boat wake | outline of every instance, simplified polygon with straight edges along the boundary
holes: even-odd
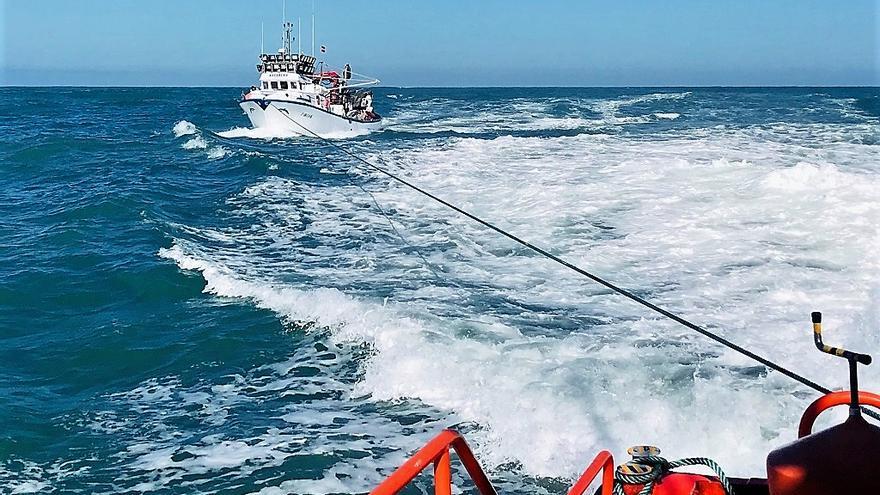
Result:
[[[369,358],[351,357],[361,371],[349,394],[386,404],[413,400],[480,428],[470,433],[480,458],[496,469],[513,463],[531,476],[573,476],[597,448],[647,442],[662,445],[671,458],[704,453],[720,461],[729,473],[745,475],[760,471],[764,458],[745,453],[764,452],[793,436],[797,417],[809,398],[793,383],[631,305],[518,250],[467,221],[453,217],[379,177],[364,173],[378,202],[390,208],[407,242],[403,244],[365,194],[350,184],[327,185],[273,177],[251,187],[230,201],[235,218],[253,216],[261,231],[200,231],[196,238],[179,237],[159,254],[203,275],[209,294],[245,299],[286,319],[326,329],[330,341],[347,349],[370,348]],[[741,129],[645,141],[627,136],[595,135],[549,138],[500,137],[495,139],[452,138],[394,152],[392,166],[411,175],[432,192],[595,271],[646,293],[652,300],[702,323],[749,347],[774,350],[771,357],[810,377],[827,363],[810,349],[808,314],[823,307],[841,339],[860,349],[878,346],[877,336],[867,331],[876,316],[879,268],[870,255],[879,232],[867,219],[880,216],[880,181],[851,167],[876,152],[863,145],[856,154],[838,154],[853,145],[837,141],[837,129],[819,125],[810,132],[825,148],[807,162],[801,144],[786,142],[795,125],[770,136],[762,130]],[[233,246],[211,247],[216,236],[234,239]],[[845,385],[843,374],[820,378],[826,383]],[[416,248],[432,266],[425,266],[412,249]],[[290,251],[304,242],[312,248]]]
[[[263,140],[292,139],[303,138],[314,139],[314,137],[308,134],[305,129],[300,132],[296,132],[292,129],[288,128],[264,127],[252,128],[236,127],[225,131],[221,131],[216,134],[225,138],[245,138]],[[326,132],[319,135],[323,138],[337,140],[348,139],[369,134],[372,131],[343,131],[339,132]]]
[[[459,134],[552,131],[616,132],[620,127],[632,125],[648,125],[679,118],[682,114],[671,110],[690,96],[690,92],[675,93],[657,93],[634,97],[624,96],[608,99],[543,97],[507,100],[482,106],[478,109],[467,106],[454,99],[434,98],[418,102],[407,103],[405,108],[388,117],[388,126],[391,131],[434,134],[448,132]],[[670,111],[657,111],[658,108],[669,108]]]
[[[269,140],[276,139],[288,139],[301,137],[301,134],[294,132],[290,129],[265,127],[259,128],[254,128],[236,127],[225,131],[221,131],[216,134],[225,138],[243,138]]]

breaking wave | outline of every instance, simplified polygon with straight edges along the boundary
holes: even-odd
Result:
[[[210,160],[215,160],[223,158],[230,154],[230,150],[220,145],[209,146],[208,142],[203,135],[202,131],[192,123],[185,120],[180,120],[173,126],[172,131],[176,138],[188,136],[193,136],[180,145],[183,150],[204,150],[206,157]]]
[[[195,134],[198,131],[195,125],[185,120],[181,120],[174,125],[172,129],[173,134],[178,138],[183,136]]]

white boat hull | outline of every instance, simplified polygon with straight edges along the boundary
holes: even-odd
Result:
[[[304,136],[314,137],[309,131],[323,137],[331,138],[350,137],[381,130],[382,120],[366,122],[348,118],[305,104],[291,101],[275,100],[246,99],[239,104],[250,120],[253,127],[258,128],[272,129]]]

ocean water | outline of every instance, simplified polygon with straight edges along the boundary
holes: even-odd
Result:
[[[365,493],[444,426],[460,428],[503,493],[561,493],[601,448],[621,458],[630,444],[657,444],[669,458],[703,455],[717,459],[731,475],[761,476],[767,450],[794,439],[799,414],[817,394],[559,267],[363,167],[330,146],[315,140],[251,131],[236,102],[240,89],[0,88],[0,140],[0,493]],[[828,341],[876,355],[880,345],[880,94],[877,88],[729,89],[383,89],[376,90],[376,106],[389,123],[385,132],[338,142],[456,204],[831,388],[846,387],[846,364],[813,350],[809,312],[824,311]],[[880,365],[862,368],[862,387],[880,390]],[[431,489],[425,476],[409,492]],[[825,426],[840,418],[841,412],[823,417]]]

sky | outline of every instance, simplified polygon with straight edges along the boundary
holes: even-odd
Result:
[[[387,86],[763,86],[880,85],[880,0],[544,0],[540,1],[496,0],[317,0],[317,43],[328,47],[322,58],[336,67],[350,62],[355,71],[377,77]],[[0,0],[0,85],[175,86],[249,86],[255,82],[262,23],[267,52],[278,49],[283,0]],[[287,19],[302,17],[303,49],[309,53],[312,0],[287,0]]]

